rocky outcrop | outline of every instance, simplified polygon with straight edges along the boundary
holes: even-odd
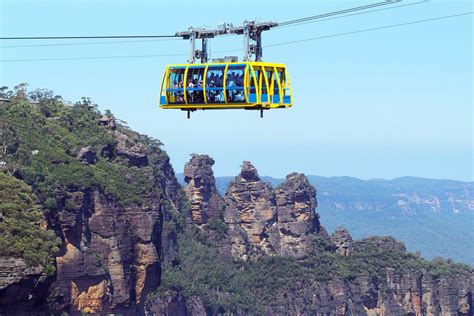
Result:
[[[114,131],[113,134],[116,141],[116,146],[115,151],[118,156],[125,158],[128,162],[130,166],[142,167],[148,165],[148,159],[145,146],[142,143],[135,141],[125,134],[118,131]]]
[[[32,310],[39,312],[47,310],[45,302],[48,295],[49,286],[52,280],[52,277],[47,277],[42,266],[34,266],[28,265],[22,258],[4,257],[0,257],[0,315],[9,315],[27,313]]]
[[[293,173],[287,176],[285,182],[274,190],[261,180],[255,167],[250,162],[245,161],[242,166],[241,172],[230,185],[224,198],[226,203],[225,214],[225,221],[228,226],[231,245],[231,252],[234,257],[246,260],[253,256],[261,254],[292,256],[301,258],[306,256],[311,234],[318,235],[328,238],[327,234],[319,222],[319,217],[315,210],[317,205],[316,194],[316,189],[311,185],[303,174]]]
[[[224,203],[223,199],[218,193],[215,185],[215,181],[212,169],[214,163],[213,159],[206,155],[193,155],[190,161],[185,165],[184,172],[184,177],[186,184],[184,190],[188,198],[191,205],[190,215],[192,223],[199,225],[207,223],[209,219],[218,219],[222,218],[222,214]]]
[[[318,214],[314,212],[317,205],[315,188],[310,185],[304,175],[294,173],[287,176],[285,182],[274,189],[262,181],[255,167],[249,162],[244,162],[240,173],[230,185],[224,198],[225,202],[224,220],[227,227],[226,241],[230,254],[237,259],[247,260],[269,255],[277,255],[297,257],[303,260],[312,249],[311,238],[315,236],[325,240],[329,251],[334,251],[343,256],[360,255],[372,247],[384,253],[407,253],[404,244],[391,237],[372,237],[354,241],[346,229],[338,228],[330,237],[320,223]],[[274,294],[275,298],[268,306],[265,313],[270,315],[348,315],[472,315],[472,280],[466,280],[459,276],[436,278],[425,272],[415,272],[387,269],[381,280],[375,276],[361,276],[349,281],[337,278],[323,281],[311,277],[304,282],[292,284],[292,291]],[[194,315],[190,310],[189,303],[179,291],[149,301],[147,307],[150,313],[156,315]],[[192,178],[198,178],[201,187],[207,185],[201,179],[210,179],[212,163],[198,163],[192,159],[185,167],[193,166],[185,174],[187,186],[193,182]],[[195,212],[205,211],[206,203],[195,203]],[[233,310],[234,315],[244,315],[245,311]],[[205,305],[199,300],[200,311],[205,312]],[[213,176],[210,185],[214,186]],[[196,177],[195,174],[208,175]]]
[[[336,251],[341,255],[345,256],[349,256],[351,253],[351,245],[353,241],[353,240],[347,229],[340,227],[335,230],[335,231],[331,236],[331,240],[334,244],[336,248]]]
[[[224,219],[229,228],[231,244],[231,252],[234,257],[240,258],[246,260],[254,253],[276,254],[276,251],[271,242],[271,235],[278,234],[276,225],[276,204],[274,194],[270,186],[260,180],[256,169],[249,161],[244,161],[241,172],[229,186],[228,190],[224,198],[226,203]]]
[[[105,127],[110,130],[116,130],[117,126],[117,124],[115,118],[114,119],[113,115],[103,115],[99,120],[99,124]]]
[[[88,164],[92,164],[96,163],[97,160],[96,153],[91,147],[92,146],[89,146],[79,149],[77,154],[76,157],[84,163]]]
[[[174,316],[184,316],[188,315],[199,316],[204,316],[208,315],[204,306],[200,298],[195,296],[188,299],[186,299],[175,292],[166,293],[166,295],[162,297],[154,297],[147,301],[145,308],[147,315]]]
[[[304,257],[307,253],[310,240],[309,241],[310,234],[327,233],[322,228],[319,221],[319,215],[314,211],[317,205],[316,194],[316,189],[311,185],[303,174],[292,173],[287,176],[285,181],[275,189],[277,212],[277,219],[278,233],[275,237],[279,239],[276,244],[277,251],[280,255],[287,256]]]

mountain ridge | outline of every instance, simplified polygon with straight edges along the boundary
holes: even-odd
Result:
[[[409,250],[418,251],[428,258],[432,258],[442,255],[474,265],[474,247],[471,242],[474,238],[474,233],[471,228],[474,224],[474,182],[414,177],[407,176],[395,178],[390,180],[363,180],[358,178],[345,176],[329,177],[307,175],[309,182],[318,188],[319,202],[318,211],[329,231],[334,231],[341,225],[349,229],[355,238],[362,238],[377,235],[389,234],[405,242]],[[235,177],[215,177],[216,186],[222,197],[226,192],[228,183]],[[275,187],[282,183],[284,179],[265,176],[260,178]],[[184,182],[182,175],[178,173],[177,177],[182,186]],[[446,227],[450,227],[450,233],[446,234]]]

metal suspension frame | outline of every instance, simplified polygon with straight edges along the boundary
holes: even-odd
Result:
[[[190,44],[188,58],[188,63],[195,63],[197,59],[200,59],[201,63],[208,63],[208,39],[213,38],[220,35],[231,34],[243,35],[243,61],[251,61],[253,56],[255,61],[262,61],[263,54],[262,41],[262,32],[278,26],[278,23],[272,21],[264,22],[249,21],[245,20],[242,26],[235,27],[231,24],[221,23],[217,29],[210,29],[190,27],[188,31],[178,32],[174,35],[177,37],[181,37],[184,39],[188,39]],[[201,49],[196,49],[196,40],[201,38]]]

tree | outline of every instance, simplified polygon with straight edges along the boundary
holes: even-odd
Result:
[[[17,169],[12,167],[14,166],[10,166],[10,162],[15,152],[18,145],[18,139],[14,129],[11,123],[5,120],[0,120],[0,170],[6,171],[10,176],[14,174]]]
[[[27,94],[30,100],[38,102],[38,106],[42,114],[46,116],[46,117],[50,117],[54,115],[58,111],[59,105],[62,101],[62,97],[59,95],[54,95],[54,92],[52,90],[44,89],[37,89]]]
[[[13,91],[8,90],[8,88],[7,86],[4,86],[0,87],[0,98],[10,99],[12,97],[13,93]]]
[[[46,89],[37,89],[27,94],[28,95],[29,99],[33,101],[37,101],[39,102],[45,100],[50,100],[54,98],[54,92],[50,90]]]
[[[14,87],[15,93],[15,98],[19,100],[28,100],[28,96],[27,91],[28,84],[26,83],[21,83]]]

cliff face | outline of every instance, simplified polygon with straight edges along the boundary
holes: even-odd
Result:
[[[65,310],[92,313],[108,311],[126,311],[133,310],[140,311],[147,294],[159,285],[162,223],[163,207],[179,204],[175,177],[169,178],[169,174],[172,170],[167,159],[149,161],[147,149],[142,143],[133,140],[125,134],[115,131],[113,135],[117,145],[112,150],[118,157],[122,157],[129,168],[141,169],[145,187],[140,196],[140,201],[122,205],[101,190],[88,188],[79,191],[59,193],[58,200],[69,206],[61,209],[56,220],[56,225],[64,241],[63,246],[56,258],[57,266],[57,275],[49,297],[51,310]],[[161,192],[156,191],[155,185],[161,188]],[[157,170],[161,170],[161,175],[157,175]]]
[[[47,296],[52,279],[52,277],[47,277],[42,266],[32,266],[20,258],[6,257],[0,257],[0,314],[4,314],[27,313],[33,310],[40,311],[45,311],[45,306],[44,301]]]

